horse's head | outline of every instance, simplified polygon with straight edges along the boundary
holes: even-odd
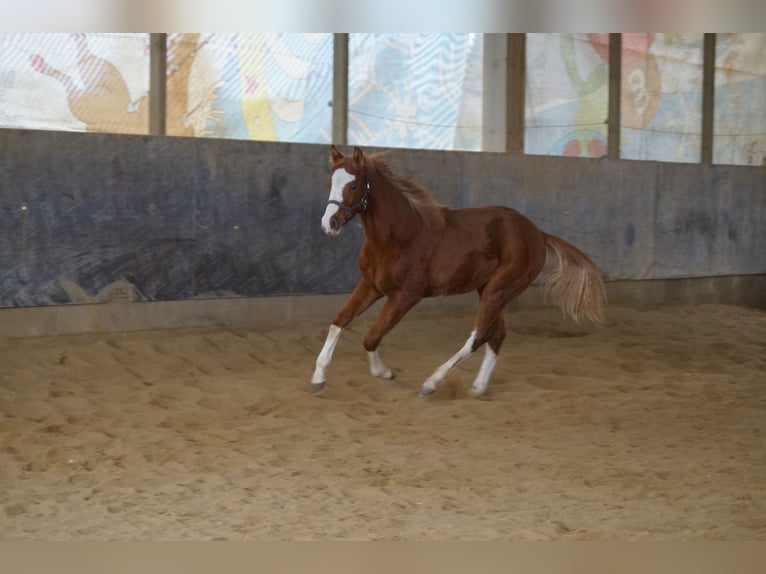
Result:
[[[359,147],[354,148],[353,156],[349,157],[343,155],[334,146],[330,146],[329,158],[332,169],[328,182],[329,194],[328,204],[321,221],[323,230],[329,235],[338,235],[342,227],[357,214],[363,212],[367,206],[369,191],[369,181],[363,152]]]

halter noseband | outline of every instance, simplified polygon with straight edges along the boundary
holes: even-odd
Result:
[[[346,216],[346,220],[344,224],[351,220],[355,215],[366,210],[370,191],[370,183],[369,172],[365,170],[365,178],[366,182],[363,194],[359,201],[352,205],[348,206],[337,200],[329,200],[327,204],[333,204],[338,206],[343,209]]]

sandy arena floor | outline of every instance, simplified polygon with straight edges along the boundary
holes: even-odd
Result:
[[[415,396],[422,381],[465,342],[473,315],[407,317],[382,344],[381,358],[398,373],[394,382],[370,377],[360,337],[371,317],[366,315],[343,334],[328,372],[328,387],[320,399],[309,394],[309,378],[328,325],[315,323],[259,331],[195,330],[0,340],[0,540],[566,540],[766,540],[766,312],[729,306],[697,306],[641,311],[610,307],[611,326],[595,330],[564,321],[556,309],[508,312],[508,337],[486,397],[474,400],[468,391],[482,355],[459,366],[428,401]]]

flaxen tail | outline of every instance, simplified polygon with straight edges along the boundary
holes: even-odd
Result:
[[[600,325],[605,324],[604,307],[606,300],[606,293],[599,268],[586,255],[573,245],[555,236],[543,233],[546,249],[546,258],[544,267],[539,276],[546,299],[559,306],[565,314],[578,322],[583,318]]]

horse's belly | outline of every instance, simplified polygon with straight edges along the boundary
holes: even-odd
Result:
[[[493,272],[497,267],[498,261],[494,258],[487,258],[484,254],[477,252],[471,252],[458,259],[450,258],[433,262],[430,269],[428,285],[425,295],[426,297],[461,294],[474,291],[482,287],[487,283]]]

